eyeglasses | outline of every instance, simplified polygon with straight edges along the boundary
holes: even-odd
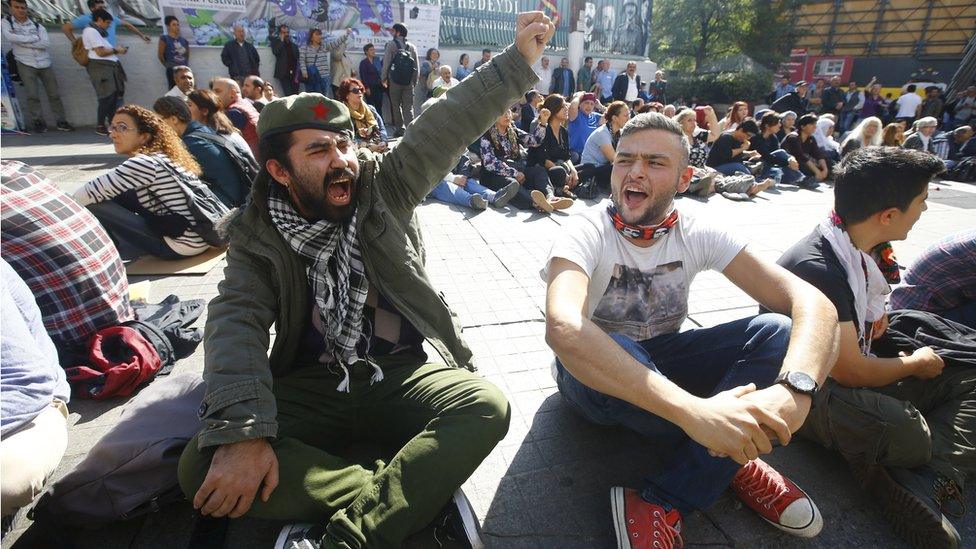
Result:
[[[117,124],[112,124],[107,127],[107,131],[110,133],[118,132],[123,133],[132,129],[134,129],[129,127],[124,123],[119,123]]]
[[[361,88],[355,87],[357,88],[350,88],[349,92],[355,94],[361,94],[365,91]]]

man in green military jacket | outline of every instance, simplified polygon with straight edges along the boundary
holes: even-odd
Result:
[[[515,43],[437,101],[407,129],[404,139],[388,153],[379,155],[354,145],[352,123],[346,106],[317,94],[304,93],[273,101],[263,109],[258,128],[262,168],[253,185],[251,200],[229,224],[230,246],[218,297],[209,306],[205,340],[205,378],[209,388],[199,411],[205,425],[182,455],[179,472],[182,489],[205,517],[251,517],[308,522],[312,526],[283,531],[281,547],[297,540],[314,547],[394,547],[432,522],[457,525],[448,535],[477,547],[477,521],[458,488],[506,434],[510,416],[508,402],[497,388],[472,372],[471,355],[453,315],[425,272],[423,243],[413,211],[455,163],[462,150],[539,79],[531,69],[555,31],[552,22],[539,11],[518,15]],[[388,447],[390,459],[365,465],[346,454],[359,441]],[[425,339],[438,351],[445,363],[429,363],[421,345]]]

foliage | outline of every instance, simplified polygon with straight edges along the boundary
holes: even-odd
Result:
[[[743,52],[765,66],[772,67],[788,55],[791,44],[795,42],[796,36],[792,22],[795,15],[794,4],[800,0],[657,0],[654,5],[651,39],[652,43],[652,57],[668,68],[700,72],[706,62]]]
[[[752,104],[761,103],[770,90],[770,83],[773,79],[773,71],[766,69],[760,69],[752,71],[717,72],[701,74],[687,73],[669,73],[669,98],[683,97],[686,101],[696,96],[700,101],[708,103],[730,103],[740,100],[745,100]]]

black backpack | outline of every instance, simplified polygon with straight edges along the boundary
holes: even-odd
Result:
[[[392,58],[389,72],[391,80],[396,84],[406,86],[411,84],[414,73],[417,69],[416,61],[410,53],[408,48],[400,46],[398,42],[394,39],[394,44],[397,49]]]
[[[158,161],[173,177],[178,183],[186,198],[188,208],[193,219],[190,230],[196,233],[208,244],[215,247],[223,247],[227,245],[227,239],[218,233],[216,226],[224,216],[230,212],[229,208],[223,204],[208,186],[197,178],[189,178],[171,167],[167,162]]]
[[[200,131],[196,131],[189,134],[188,137],[197,137],[205,139],[215,144],[229,155],[233,162],[239,178],[244,183],[244,187],[249,189],[260,170],[258,165],[250,151],[244,150],[238,145],[223,135],[215,133]]]

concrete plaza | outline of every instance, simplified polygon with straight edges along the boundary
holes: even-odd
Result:
[[[611,485],[635,485],[658,464],[660,448],[624,430],[591,426],[575,415],[557,393],[550,371],[552,356],[543,339],[545,285],[539,274],[554,239],[560,238],[568,214],[547,215],[512,210],[475,212],[428,201],[418,209],[428,248],[428,270],[459,317],[481,373],[508,394],[513,411],[510,432],[463,487],[479,513],[491,548],[600,548],[614,545],[608,495]],[[727,491],[710,510],[685,518],[684,537],[688,546],[789,547],[905,547],[884,522],[872,501],[857,488],[842,458],[804,441],[796,441],[766,459],[804,488],[815,500],[824,515],[825,527],[819,538],[803,541],[771,528]],[[756,253],[772,261],[813,228],[832,206],[832,188],[823,185],[819,191],[788,189],[763,193],[752,202],[736,203],[717,196],[707,199],[679,198],[679,210],[707,218],[743,235]],[[38,168],[64,188],[71,188],[104,172],[121,161],[107,141],[87,129],[69,134],[50,133],[38,136],[4,136],[2,157],[24,161]],[[101,530],[67,532],[78,548],[185,548],[191,531],[191,507],[184,502],[149,516]],[[901,264],[909,264],[925,246],[950,233],[976,225],[976,186],[940,181],[930,186],[929,206],[907,241],[894,244]],[[718,273],[700,274],[692,287],[687,328],[704,327],[755,314],[757,304]],[[94,443],[117,424],[126,404],[125,398],[102,402],[72,400],[68,451],[53,480],[61,477],[81,461]],[[150,302],[174,293],[182,299],[215,297],[223,263],[201,276],[151,277]],[[232,522],[225,547],[270,548],[281,523],[244,519]],[[2,547],[31,547],[30,521],[21,515]],[[968,547],[976,547],[976,522],[973,512],[956,523]],[[193,355],[179,362],[174,373],[203,371],[203,345]],[[976,510],[976,492],[971,484],[964,493],[968,508]],[[594,206],[580,201],[569,214]]]

